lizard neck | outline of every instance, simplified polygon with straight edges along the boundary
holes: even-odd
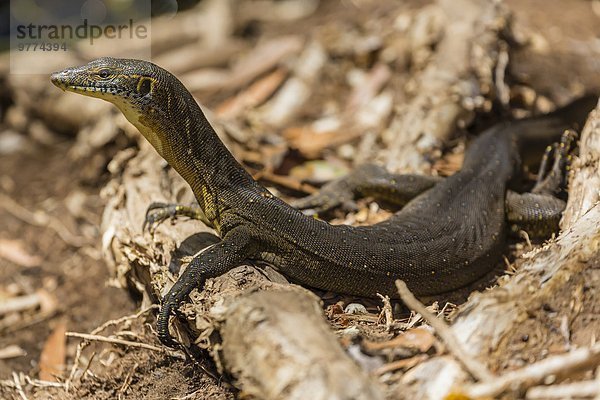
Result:
[[[204,215],[201,220],[221,233],[222,217],[224,211],[236,205],[233,201],[242,197],[242,193],[253,191],[260,192],[260,186],[251,176],[235,159],[219,138],[194,100],[191,96],[189,100],[179,102],[181,109],[177,114],[165,112],[163,122],[159,127],[141,119],[136,125],[143,135],[147,137],[159,153],[184,179],[190,186]]]

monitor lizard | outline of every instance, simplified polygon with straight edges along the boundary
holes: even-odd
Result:
[[[466,152],[462,170],[443,180],[415,175],[394,176],[376,167],[367,167],[341,183],[332,183],[345,187],[338,192],[378,193],[389,199],[397,198],[406,205],[386,221],[370,226],[333,225],[302,213],[275,196],[262,186],[237,162],[218,137],[191,94],[175,76],[150,62],[130,59],[100,58],[82,66],[74,67],[52,74],[51,81],[61,89],[105,100],[115,104],[157,151],[190,185],[200,206],[192,214],[213,228],[222,239],[195,257],[186,268],[163,300],[157,323],[158,337],[165,345],[173,347],[178,345],[169,332],[169,318],[194,288],[201,288],[207,279],[224,273],[248,259],[267,261],[292,280],[316,288],[366,297],[381,293],[396,297],[395,280],[401,278],[416,295],[427,295],[450,291],[473,282],[494,267],[501,254],[510,219],[544,227],[555,226],[565,203],[550,196],[541,184],[537,193],[507,194],[509,184],[520,172],[519,150],[531,141],[555,139],[574,123],[582,123],[596,99],[584,99],[547,116],[501,123],[485,131],[474,140]],[[330,204],[333,196],[323,194],[298,203],[302,206]]]

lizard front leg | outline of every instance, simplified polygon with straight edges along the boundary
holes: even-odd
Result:
[[[199,220],[210,226],[211,224],[205,216],[204,213],[200,207],[196,205],[190,205],[190,206],[174,203],[169,203],[153,202],[146,210],[145,218],[143,223],[142,230],[148,229],[152,233],[155,227],[166,219],[175,218],[179,216],[183,216]]]
[[[222,241],[208,248],[193,259],[164,298],[158,315],[157,330],[159,339],[164,345],[174,348],[179,347],[178,343],[174,340],[169,331],[169,320],[174,311],[186,300],[193,289],[202,287],[208,278],[220,276],[238,265],[245,259],[253,254],[255,242],[249,229],[245,227],[237,227],[226,234]]]

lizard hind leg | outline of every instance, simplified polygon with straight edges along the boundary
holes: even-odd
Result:
[[[319,192],[297,200],[291,203],[294,208],[306,210],[310,209],[315,212],[324,212],[334,208],[340,207],[348,211],[357,208],[353,200],[357,198],[370,196],[376,199],[385,201],[393,205],[401,207],[418,195],[429,189],[439,182],[441,178],[431,176],[407,174],[391,174],[382,167],[371,164],[365,164],[358,167],[345,176],[330,182],[323,186]]]
[[[566,204],[563,200],[556,197],[564,187],[566,183],[566,173],[570,165],[571,153],[576,137],[574,131],[565,131],[560,142],[548,147],[542,160],[536,183],[531,192],[525,193],[507,192],[506,205],[506,213],[508,221],[513,227],[513,231],[523,230],[527,232],[530,238],[546,238],[558,230],[561,217]],[[549,165],[552,158],[552,166]]]
[[[558,194],[566,185],[567,173],[570,167],[574,144],[577,138],[576,132],[572,130],[567,130],[562,134],[560,142],[556,143],[552,146],[548,146],[542,160],[535,185],[531,192],[539,194]],[[553,159],[552,167],[549,164],[549,159]]]

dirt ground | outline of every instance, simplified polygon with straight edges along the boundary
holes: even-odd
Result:
[[[0,256],[0,299],[43,292],[49,309],[47,314],[33,313],[11,323],[5,318],[0,321],[0,349],[13,345],[19,346],[25,354],[11,358],[0,358],[0,380],[12,380],[15,372],[35,378],[40,374],[40,357],[49,338],[56,329],[86,333],[108,321],[138,312],[138,302],[128,292],[109,286],[109,273],[102,258],[99,225],[103,208],[99,193],[109,176],[105,169],[108,160],[117,150],[133,144],[125,140],[114,142],[98,156],[75,166],[67,155],[74,143],[74,136],[57,133],[54,144],[45,144],[29,139],[24,150],[0,155],[0,241],[18,241],[21,251],[36,260],[18,264]],[[515,30],[535,35],[535,44],[543,50],[534,52],[527,47],[518,50],[511,61],[511,84],[525,84],[555,101],[560,102],[574,92],[600,91],[600,10],[592,11],[592,2],[585,0],[507,0],[507,4],[515,15]],[[214,366],[208,362],[201,366],[147,350],[114,347],[112,353],[99,344],[97,350],[103,360],[112,357],[110,363],[99,364],[67,394],[61,389],[40,387],[27,389],[26,395],[31,399],[114,399],[230,399],[244,396],[233,388],[226,377],[213,378]],[[491,363],[497,371],[517,367],[550,354],[565,351],[565,342],[557,316],[572,298],[570,293],[557,293],[555,303],[544,307],[546,329],[553,335],[541,334],[538,322],[525,322]],[[583,293],[582,311],[573,318],[571,344],[588,345],[600,331],[600,299],[595,295],[600,289],[600,263],[592,262],[585,274],[574,281],[572,288]],[[323,23],[331,13],[349,21],[358,17],[342,3],[325,3],[317,13],[307,19],[290,23],[264,23],[258,27],[261,34],[301,32]],[[146,342],[159,345],[153,334],[153,317],[143,316],[131,322],[136,329],[127,326]],[[72,363],[79,339],[71,338],[67,340],[66,359]],[[22,398],[12,389],[0,386],[0,398]],[[50,224],[35,223],[32,215],[40,212],[49,217]],[[65,229],[71,234],[63,237],[57,232]],[[385,7],[375,8],[373,12],[385,12]]]

